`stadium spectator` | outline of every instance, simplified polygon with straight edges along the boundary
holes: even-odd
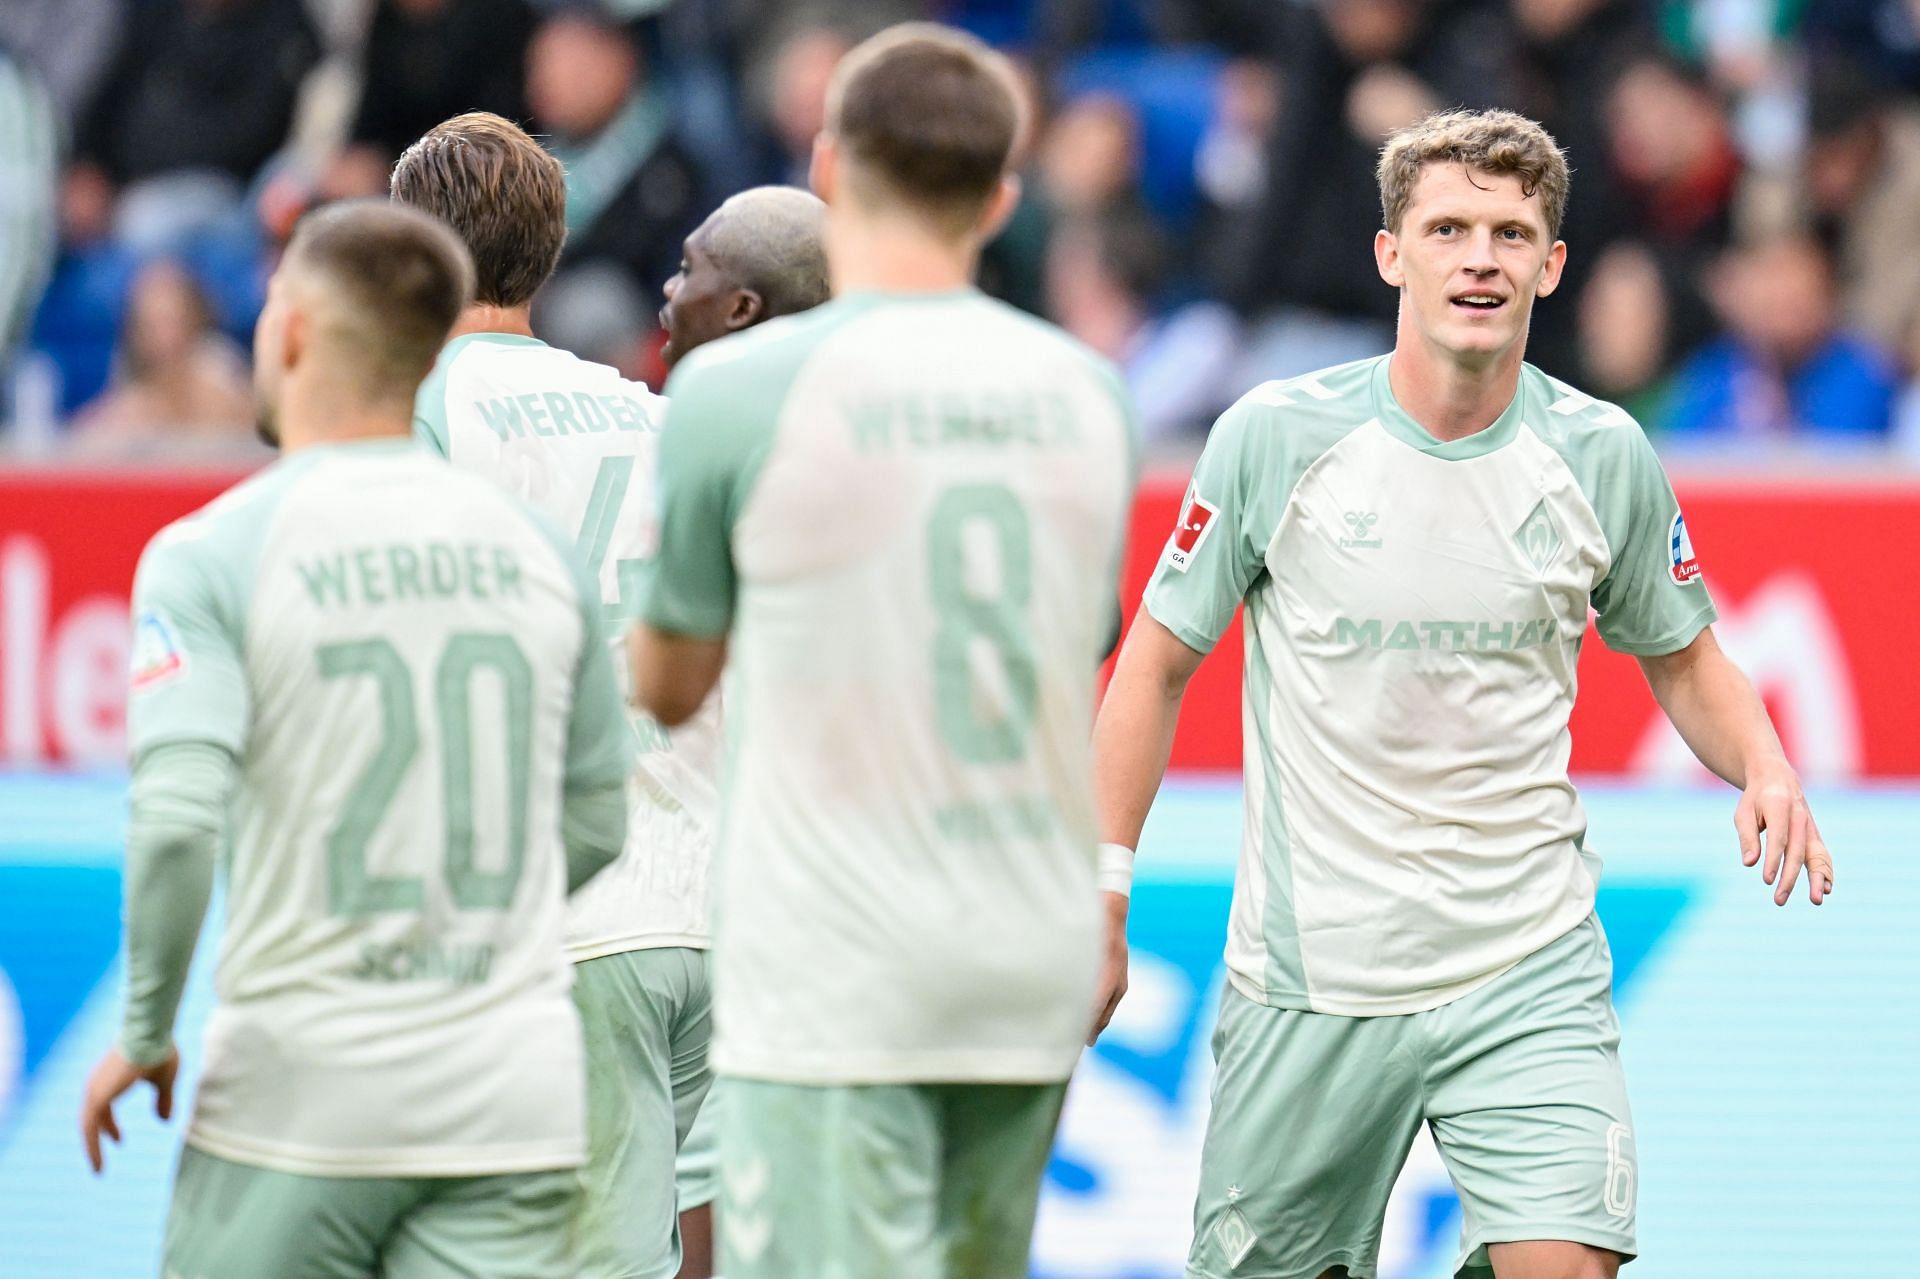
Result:
[[[1190,301],[1161,314],[1158,310],[1171,266],[1171,249],[1161,231],[1138,205],[1122,203],[1104,211],[1077,216],[1057,227],[1046,265],[1049,312],[1056,324],[1121,367],[1136,406],[1142,443],[1152,445],[1196,438],[1235,395],[1230,381],[1239,339],[1237,320],[1229,309],[1212,301]]]
[[[97,239],[109,210],[113,236],[139,251],[165,251],[201,232],[226,230],[242,208],[247,187],[288,137],[299,86],[320,55],[319,39],[300,0],[147,0],[129,7],[118,54],[103,77],[77,137],[76,162],[67,176],[70,241]]]
[[[769,181],[805,187],[814,139],[824,124],[827,87],[836,66],[853,44],[847,34],[832,25],[799,26],[775,44],[766,62],[762,112],[770,142],[767,176]]]
[[[1437,6],[1418,0],[1328,0],[1325,4],[1292,7],[1281,49],[1282,98],[1258,214],[1245,222],[1244,241],[1221,245],[1214,263],[1217,290],[1258,325],[1241,385],[1379,353],[1390,347],[1398,297],[1378,280],[1369,240],[1351,235],[1353,226],[1377,226],[1381,220],[1372,172],[1378,148],[1389,133],[1446,103],[1479,103],[1490,87],[1481,42],[1471,24],[1456,23]]]
[[[244,357],[235,343],[216,332],[207,296],[189,273],[177,264],[163,259],[143,268],[128,296],[115,378],[107,391],[80,412],[74,423],[71,447],[76,456],[98,459],[144,456],[171,459],[226,452],[246,446],[253,438],[254,402]]]
[[[123,16],[120,0],[8,0],[0,6],[0,45],[20,64],[34,68],[46,86],[63,127],[70,133],[82,111],[92,99],[100,77],[114,51]]]
[[[527,47],[535,26],[535,15],[525,0],[378,0],[364,46],[362,90],[345,149],[335,161],[327,183],[328,194],[339,197],[385,193],[391,163],[411,142],[439,122],[464,111],[484,110],[512,119],[525,118],[523,82]]]
[[[1535,310],[1527,359],[1555,375],[1576,376],[1582,362],[1578,339],[1579,300],[1606,245],[1635,231],[1612,163],[1606,114],[1600,109],[1624,65],[1657,44],[1644,5],[1630,0],[1505,0],[1497,9],[1479,11],[1474,24],[1475,37],[1499,52],[1489,91],[1501,104],[1540,121],[1565,149],[1579,195],[1570,202],[1561,237],[1576,248],[1569,255],[1558,296]]]
[[[1854,64],[1835,56],[1822,56],[1813,63],[1809,98],[1809,142],[1803,186],[1818,235],[1836,249],[1846,322],[1890,349],[1903,348],[1920,309],[1920,106],[1889,93]]]
[[[1627,204],[1627,222],[1654,242],[1675,249],[1700,252],[1726,244],[1742,167],[1725,111],[1711,87],[1677,63],[1656,55],[1636,59],[1624,72],[1606,99],[1611,158]]]
[[[566,168],[568,237],[560,271],[536,305],[536,327],[555,344],[591,359],[631,371],[641,342],[652,330],[658,290],[678,268],[682,241],[699,221],[704,197],[700,175],[674,136],[666,96],[649,83],[641,53],[621,28],[586,11],[566,11],[545,21],[529,49],[527,95],[536,126],[550,135],[546,144]]]
[[[1140,159],[1140,125],[1131,106],[1116,96],[1095,93],[1067,104],[1053,121],[1039,149],[1039,194],[1054,212],[1064,216],[1092,216],[1137,199]]]
[[[1920,7],[1907,0],[1821,0],[1816,4],[1808,4],[1802,22],[1802,34],[1813,48],[1836,50],[1860,61],[1890,84],[1908,91],[1920,90]]]
[[[1886,436],[1898,381],[1892,358],[1872,341],[1840,328],[1832,262],[1823,247],[1809,235],[1774,235],[1750,247],[1732,252],[1715,269],[1711,293],[1729,331],[1694,354],[1678,371],[1664,424],[1672,437],[1726,442],[1816,440],[1829,444],[1880,440]]]

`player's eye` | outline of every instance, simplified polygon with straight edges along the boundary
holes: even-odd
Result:
[[[1445,237],[1449,237],[1457,228],[1450,224],[1442,224],[1435,228],[1435,234]]]
[[[1523,238],[1521,232],[1516,228],[1505,228],[1502,233],[1505,238],[1511,241],[1517,241]]]

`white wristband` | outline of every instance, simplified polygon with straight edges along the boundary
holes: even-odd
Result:
[[[1136,851],[1118,843],[1103,843],[1099,845],[1096,867],[1098,888],[1102,891],[1129,897]]]

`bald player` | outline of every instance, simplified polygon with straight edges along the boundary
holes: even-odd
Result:
[[[471,112],[438,125],[407,150],[391,175],[393,199],[438,214],[463,238],[476,263],[476,291],[416,403],[415,432],[458,467],[482,473],[535,505],[571,533],[594,579],[610,626],[634,616],[637,572],[650,550],[655,453],[665,402],[644,387],[532,336],[531,299],[553,271],[566,234],[564,176],[557,161],[520,129],[498,116]],[[621,860],[572,905],[567,941],[587,1043],[589,1148],[582,1227],[583,1279],[671,1279],[680,1264],[674,1161],[710,1086],[707,877],[716,813],[720,740],[717,700],[670,734],[649,717],[633,717],[639,757],[629,789],[629,837]],[[818,200],[757,191],[735,198],[689,239],[687,268],[670,289],[677,350],[825,298]]]
[[[816,195],[796,188],[772,186],[749,189],[728,199],[684,241],[680,270],[664,286],[666,302],[659,317],[668,338],[661,355],[670,372],[687,353],[708,342],[751,327],[763,320],[808,310],[826,300],[829,290],[823,239],[825,207]]]
[[[814,194],[791,187],[765,186],[739,193],[722,204],[684,243],[680,270],[665,284],[660,324],[668,339],[661,353],[669,372],[695,348],[773,317],[805,311],[825,301],[829,292],[823,237],[825,206]],[[679,1152],[675,1174],[683,1261],[677,1279],[710,1279],[714,1261],[712,1204],[717,1194],[717,1110],[722,1103],[719,1090],[710,1090]]]
[[[564,538],[496,487],[444,465],[410,440],[413,398],[471,290],[472,269],[458,240],[434,219],[380,202],[336,205],[304,220],[270,286],[253,352],[264,434],[284,458],[152,540],[134,582],[136,647],[127,725],[134,756],[126,875],[128,996],[122,1035],[90,1077],[81,1120],[89,1161],[101,1168],[100,1135],[118,1139],[113,1100],[144,1079],[168,1118],[179,1061],[171,1030],[218,862],[225,864],[227,906],[204,1067],[166,1231],[164,1273],[194,1279],[568,1279],[586,1133],[582,1036],[562,944],[565,895],[616,858],[624,839],[629,751],[598,597]]]

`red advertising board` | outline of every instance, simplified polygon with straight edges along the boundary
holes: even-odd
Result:
[[[1795,761],[1812,777],[1920,776],[1920,674],[1905,643],[1920,618],[1920,480],[1681,477],[1677,481],[1701,565],[1721,610],[1720,639],[1760,685]],[[234,479],[230,474],[0,470],[0,763],[115,764],[123,759],[128,643],[127,598],[138,553],[156,529],[207,501]],[[1695,768],[1651,701],[1635,665],[1589,635],[1582,660],[1580,704],[1574,719],[1574,767],[1578,772],[1684,776]],[[1174,751],[1178,768],[1234,770],[1240,765],[1240,641],[1236,625],[1201,669],[1190,689]],[[1148,478],[1136,506],[1124,597],[1131,608],[1175,526],[1186,476],[1167,472]]]
[[[1675,478],[1699,563],[1721,614],[1716,636],[1753,679],[1770,706],[1791,758],[1809,777],[1920,776],[1920,666],[1905,645],[1920,618],[1920,479],[1682,476]],[[1573,768],[1578,773],[1687,777],[1699,769],[1657,709],[1634,660],[1609,651],[1589,627],[1579,669],[1579,697],[1573,721]],[[1177,769],[1239,769],[1241,636],[1237,620],[1190,684],[1172,758]],[[1186,477],[1162,474],[1148,479],[1137,501],[1123,596],[1131,610],[1177,525]]]
[[[207,502],[235,480],[232,473],[0,470],[0,763],[119,764],[124,756],[124,713],[130,646],[129,598],[133,572],[146,541],[161,527]]]

